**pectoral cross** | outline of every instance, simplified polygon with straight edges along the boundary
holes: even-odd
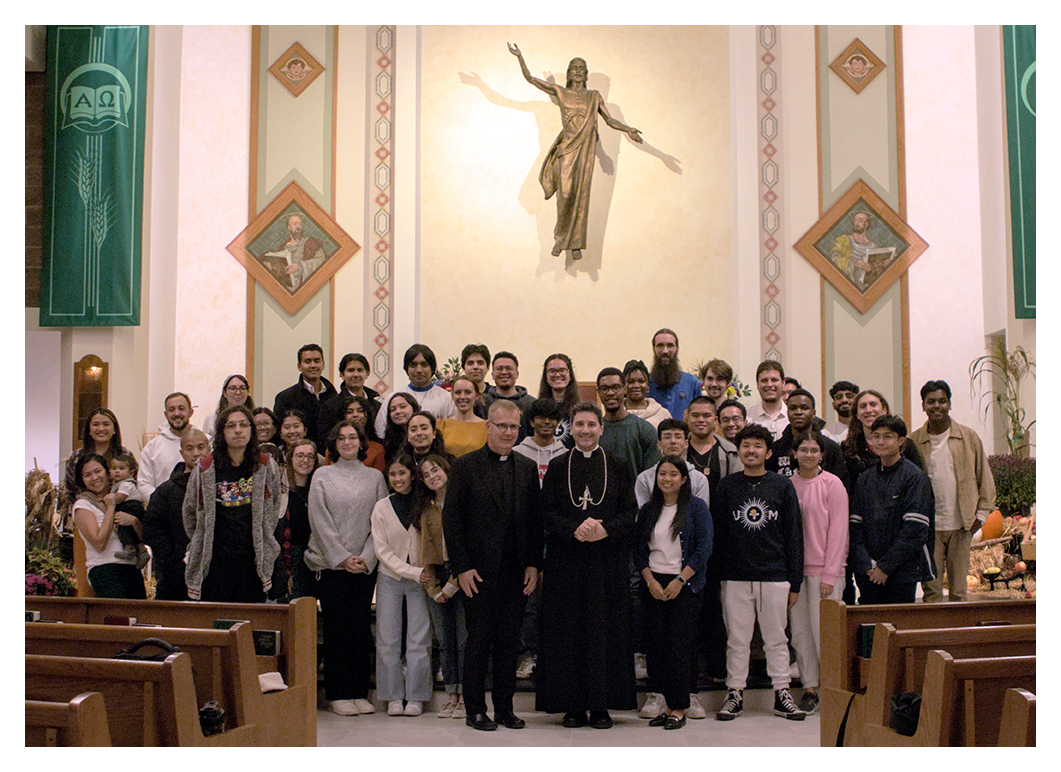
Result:
[[[582,511],[586,511],[588,506],[588,505],[592,503],[592,498],[589,487],[587,485],[583,494],[578,503]]]

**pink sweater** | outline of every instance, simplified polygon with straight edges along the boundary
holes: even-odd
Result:
[[[796,489],[802,516],[804,540],[804,573],[808,576],[821,576],[824,583],[835,584],[837,579],[843,575],[848,549],[849,508],[847,492],[841,480],[833,474],[823,471],[809,481],[797,474],[789,478]]]

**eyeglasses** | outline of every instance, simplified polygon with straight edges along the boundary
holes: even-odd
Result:
[[[519,424],[503,424],[497,423],[493,421],[489,421],[489,423],[493,424],[499,431],[504,432],[515,432],[519,430],[520,426]]]
[[[249,390],[247,386],[233,385],[225,387],[225,391],[236,393],[245,393]]]
[[[614,385],[604,385],[598,386],[598,392],[605,393],[616,393],[621,391],[625,387],[621,384],[616,384]]]
[[[552,376],[566,375],[569,373],[569,369],[565,367],[566,368],[560,368],[550,369],[546,370],[547,376],[553,377]]]
[[[495,365],[494,370],[498,372],[514,372],[517,368],[510,366],[499,366]]]
[[[234,429],[238,428],[243,429],[249,429],[252,424],[246,421],[239,422],[228,422],[224,424],[223,428],[227,430],[230,429]]]
[[[312,453],[295,453],[292,458],[297,461],[305,461],[312,460],[316,458],[316,454]]]

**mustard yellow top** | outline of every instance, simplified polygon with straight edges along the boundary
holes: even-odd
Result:
[[[485,445],[487,437],[486,430],[487,422],[471,422],[461,421],[454,418],[445,418],[437,421],[437,429],[442,435],[445,445],[446,451],[455,457],[459,457]]]

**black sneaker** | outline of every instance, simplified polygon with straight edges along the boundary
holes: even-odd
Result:
[[[716,714],[716,719],[722,721],[732,720],[741,715],[743,711],[743,703],[742,690],[730,689],[720,709]]]
[[[775,715],[782,716],[787,719],[801,721],[805,719],[806,713],[797,706],[792,697],[788,688],[774,690],[775,698],[773,711]]]
[[[802,696],[798,707],[807,714],[809,715],[817,712],[819,705],[819,695],[815,692],[805,691]]]

